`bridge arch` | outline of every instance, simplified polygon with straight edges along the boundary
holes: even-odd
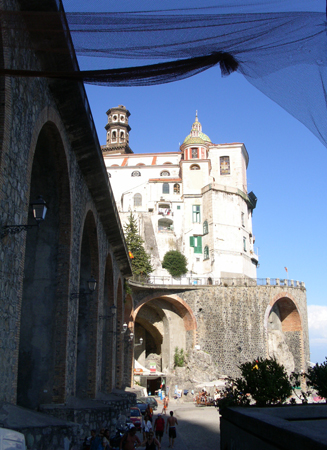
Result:
[[[284,365],[288,373],[294,371],[300,371],[305,369],[303,340],[303,319],[298,305],[294,297],[286,292],[282,292],[274,296],[266,310],[265,315],[265,324],[267,340],[267,350],[268,356],[276,358],[278,362]]]
[[[137,304],[132,312],[136,345],[134,351],[135,360],[144,367],[148,369],[155,364],[157,372],[170,372],[174,367],[174,356],[175,348],[183,349],[186,353],[192,349],[195,343],[197,326],[196,319],[192,310],[188,304],[181,298],[177,295],[164,292],[157,292],[157,293],[146,296]],[[140,337],[143,341],[140,344]],[[156,389],[152,386],[151,390]]]

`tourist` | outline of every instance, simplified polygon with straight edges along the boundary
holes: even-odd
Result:
[[[155,438],[154,439],[154,435],[153,431],[150,431],[146,440],[145,440],[139,445],[147,447],[146,448],[146,450],[156,450],[156,448],[160,449],[161,447],[161,445],[159,441]]]
[[[141,442],[136,434],[136,430],[135,426],[131,423],[129,430],[125,433],[120,442],[119,449],[122,450],[134,450],[136,446],[140,446]]]
[[[161,441],[165,427],[165,421],[161,415],[162,414],[158,414],[154,424],[154,429],[156,437],[159,441],[161,445]]]
[[[152,422],[150,420],[148,415],[146,413],[144,418],[143,425],[143,439],[144,441],[147,437],[150,431],[152,431]]]
[[[169,400],[168,396],[165,396],[163,400],[163,407],[162,414],[165,414],[166,416],[167,407],[168,409]]]
[[[170,411],[170,417],[168,417],[166,427],[166,433],[168,433],[168,428],[169,430],[169,447],[173,448],[174,446],[174,441],[176,437],[176,425],[178,425],[178,423],[177,418],[173,416],[173,411]]]

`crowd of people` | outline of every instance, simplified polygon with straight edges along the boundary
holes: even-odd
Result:
[[[132,424],[130,424],[129,428],[119,441],[119,450],[133,450],[137,447],[144,447],[148,450],[161,450],[161,443],[165,430],[169,438],[169,448],[174,448],[174,442],[176,438],[176,427],[178,423],[177,419],[171,410],[166,420],[163,416],[167,416],[167,410],[169,402],[168,396],[164,398],[162,412],[158,414],[154,421],[153,411],[149,403],[148,405],[142,423],[141,433],[142,441],[138,436],[136,427]],[[97,435],[96,430],[91,430],[91,436],[85,438],[83,445],[83,450],[113,450],[110,442],[109,429],[101,429]]]

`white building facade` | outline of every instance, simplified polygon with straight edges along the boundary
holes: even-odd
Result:
[[[125,224],[131,211],[138,220],[140,235],[144,238],[146,251],[151,255],[154,272],[150,275],[159,276],[169,276],[168,272],[160,266],[166,252],[170,250],[178,250],[186,256],[188,263],[188,277],[204,279],[210,284],[215,283],[222,278],[256,278],[256,272],[258,257],[254,251],[254,238],[252,228],[252,214],[256,204],[255,194],[247,192],[247,178],[246,174],[249,158],[243,143],[215,144],[203,132],[197,114],[190,133],[185,139],[178,152],[134,154],[129,146],[129,112],[123,105],[108,110],[107,137],[107,144],[101,148],[122,223]]]

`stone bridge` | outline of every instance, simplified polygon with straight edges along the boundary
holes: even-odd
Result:
[[[143,337],[143,343],[135,349],[135,357],[144,365],[147,354],[156,353],[162,357],[162,370],[172,371],[174,350],[176,346],[183,349],[187,352],[195,348],[210,354],[220,374],[235,376],[238,372],[238,364],[260,357],[274,356],[284,364],[291,358],[295,370],[306,370],[309,354],[306,297],[306,291],[303,283],[287,281],[274,280],[272,285],[255,280],[230,280],[216,285],[172,285],[130,281],[133,294],[133,303],[130,301],[125,318],[135,330],[135,343]]]

